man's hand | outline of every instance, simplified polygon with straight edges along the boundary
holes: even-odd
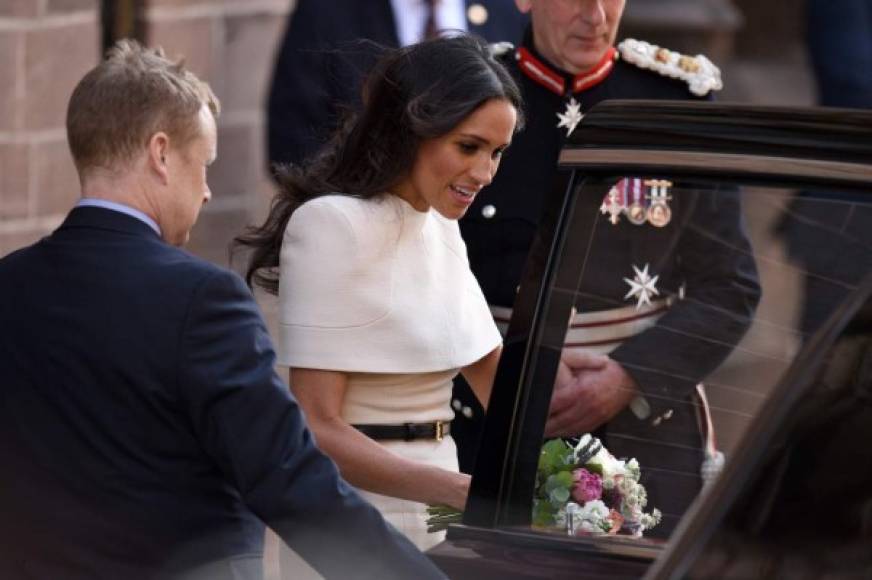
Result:
[[[607,422],[625,408],[638,393],[638,388],[634,381],[622,367],[607,356],[565,349],[561,358],[545,431],[545,437],[573,436],[592,431]]]

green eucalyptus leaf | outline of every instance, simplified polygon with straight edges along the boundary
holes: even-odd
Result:
[[[569,501],[570,493],[568,489],[561,487],[552,490],[549,495],[552,505],[562,505]]]

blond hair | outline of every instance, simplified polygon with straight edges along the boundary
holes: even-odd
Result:
[[[108,51],[105,59],[83,77],[74,90],[69,102],[66,122],[69,147],[80,176],[95,168],[112,169],[129,161],[144,148],[155,133],[162,131],[182,145],[199,135],[199,112],[205,104],[216,119],[220,112],[220,104],[210,87],[185,68],[183,62],[169,60],[161,48],[145,48],[134,40],[126,39],[120,41]]]

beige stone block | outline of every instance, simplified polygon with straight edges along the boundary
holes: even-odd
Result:
[[[275,55],[285,24],[285,16],[276,14],[260,13],[231,17],[227,17],[225,26],[224,71],[225,81],[221,97],[226,111],[260,110],[264,105],[273,70]]]
[[[219,127],[218,134],[218,156],[215,162],[209,169],[208,178],[214,199],[220,200],[247,195],[255,189],[258,157],[256,149],[262,144],[254,139],[256,129],[247,125],[229,127],[225,126]]]
[[[9,144],[0,146],[0,220],[27,216],[28,211],[28,190],[29,178],[28,165],[29,153],[27,144]]]
[[[192,6],[207,6],[211,5],[219,7],[223,4],[222,0],[146,0],[145,3],[148,8],[173,8],[177,7],[182,8]],[[235,0],[236,2],[240,2],[240,0]]]
[[[162,46],[169,57],[175,59],[183,56],[187,67],[200,78],[211,83],[215,78],[215,64],[213,59],[215,18],[210,17],[151,22],[147,24],[148,36],[148,44],[154,46]]]
[[[49,14],[65,13],[92,10],[96,10],[99,8],[99,4],[98,0],[48,0],[47,5],[47,10]]]
[[[19,128],[21,124],[22,94],[20,90],[24,81],[23,72],[19,64],[23,49],[24,35],[21,31],[3,30],[0,34],[0,83],[0,131],[7,131]]]
[[[39,216],[66,214],[80,196],[80,187],[76,170],[67,146],[66,141],[56,141],[33,145],[31,149],[31,171],[33,171],[33,193],[35,204],[35,213]]]
[[[39,3],[37,0],[0,0],[0,17],[9,18],[31,18],[38,15]]]
[[[17,230],[12,232],[4,231],[4,224],[0,221],[0,258],[12,252],[25,247],[31,245],[50,233],[50,230],[37,228],[22,232]]]
[[[244,11],[243,7],[251,6],[251,12],[263,11],[265,8],[273,13],[280,12],[286,14],[292,11],[296,4],[296,0],[261,0],[256,3],[243,3],[238,0],[222,0],[223,4],[237,13]]]
[[[25,88],[27,94],[25,119],[27,128],[38,130],[64,127],[67,103],[74,87],[85,73],[98,63],[100,56],[100,38],[95,13],[93,22],[27,31],[25,42],[25,59],[26,65]]]
[[[230,244],[233,238],[241,233],[249,221],[247,212],[241,209],[221,210],[212,210],[208,204],[201,213],[197,223],[191,232],[191,238],[186,247],[191,253],[225,268],[230,265],[229,254]],[[238,270],[245,265],[236,260],[233,267]]]

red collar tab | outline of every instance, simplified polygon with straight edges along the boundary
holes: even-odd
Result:
[[[575,75],[573,82],[573,92],[577,93],[588,89],[598,84],[607,78],[614,66],[618,52],[615,47],[610,47],[606,52],[601,60],[593,67],[587,71]]]
[[[566,82],[563,75],[557,72],[532,54],[527,48],[521,47],[515,52],[515,57],[522,72],[534,81],[551,91],[559,95],[564,95],[566,91]],[[614,47],[610,47],[599,63],[587,71],[575,75],[572,81],[572,92],[577,93],[591,88],[606,79],[614,66],[618,53]]]

